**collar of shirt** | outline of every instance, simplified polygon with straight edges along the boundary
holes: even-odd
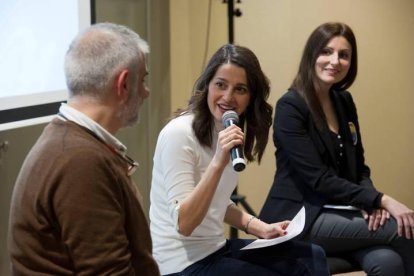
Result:
[[[107,131],[101,126],[83,113],[75,109],[64,103],[62,103],[60,107],[59,112],[66,118],[60,117],[60,119],[65,120],[69,120],[88,129],[94,133],[107,144],[112,146],[117,152],[125,157],[127,150],[126,146],[121,143],[118,139]]]

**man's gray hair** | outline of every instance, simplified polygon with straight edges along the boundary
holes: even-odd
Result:
[[[109,23],[99,23],[91,26],[76,36],[70,45],[65,57],[65,63],[64,67],[67,86],[69,90],[69,97],[81,95],[89,96],[98,100],[105,98],[106,94],[113,82],[115,76],[123,69],[130,69],[132,73],[137,72],[139,63],[145,61],[145,55],[149,53],[149,48],[148,43],[144,40],[135,32],[125,26]]]

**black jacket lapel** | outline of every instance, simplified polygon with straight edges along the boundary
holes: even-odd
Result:
[[[337,170],[336,157],[333,144],[332,141],[332,139],[328,129],[325,128],[324,130],[317,130],[321,139],[323,142],[329,153],[330,158],[333,166],[333,168],[334,166]]]
[[[349,104],[345,98],[340,95],[341,92],[336,91],[332,91],[332,99],[336,110],[338,122],[340,126],[340,132],[343,136],[345,156],[347,161],[348,168],[348,172],[354,181],[356,181],[356,172],[355,168],[356,164],[356,160],[355,147],[353,143],[353,140],[350,128],[350,122],[352,125],[356,122],[352,122],[350,114],[351,110],[349,110],[348,106]]]

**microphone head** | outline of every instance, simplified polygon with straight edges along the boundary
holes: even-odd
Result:
[[[233,159],[232,162],[233,167],[235,171],[240,172],[244,170],[246,166],[246,162],[245,162],[244,158],[238,157],[240,158]]]
[[[236,112],[232,110],[227,110],[222,116],[222,121],[224,126],[229,125],[226,123],[230,120],[232,120],[236,125],[239,121],[239,118],[237,113]]]

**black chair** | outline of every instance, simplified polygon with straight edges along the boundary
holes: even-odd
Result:
[[[331,275],[341,273],[347,273],[351,272],[360,271],[362,270],[361,266],[354,260],[346,256],[327,256],[327,260]]]

